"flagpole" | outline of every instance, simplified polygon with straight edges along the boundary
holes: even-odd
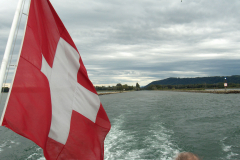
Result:
[[[14,38],[14,34],[17,27],[17,23],[20,15],[21,8],[23,1],[24,0],[19,0],[16,11],[15,12],[15,13],[13,21],[10,32],[7,43],[5,51],[2,62],[1,66],[0,75],[0,87],[1,87],[0,89],[2,90],[3,83],[4,77],[6,70],[7,65],[10,53],[12,46],[12,45]],[[0,93],[1,95],[1,91]]]
[[[19,0],[18,7],[17,5],[17,10],[16,10],[13,22],[10,33],[13,30],[14,31],[13,34],[15,32],[17,24],[15,27],[13,27],[15,24],[14,23],[16,19],[16,25],[18,20],[20,14],[21,8],[23,1],[24,0]],[[7,105],[10,95],[12,88],[13,87],[10,87],[9,92],[9,93],[6,100],[4,110],[3,108],[2,116],[0,118],[0,126],[2,126],[3,118],[5,114],[7,106]],[[21,52],[24,39],[24,37],[22,40],[22,41],[18,56],[17,63],[18,64],[20,57]],[[5,72],[4,70],[4,73],[2,77],[0,77],[0,82],[1,82],[0,86],[1,84],[2,86]],[[24,36],[22,36],[25,37],[26,27],[27,27],[28,17],[27,18],[24,31]],[[11,85],[12,84],[13,84],[14,79],[16,72],[16,68],[15,71],[12,81]],[[29,0],[29,1],[28,14],[30,9],[31,0]],[[13,38],[12,38],[10,47],[11,46],[13,41]],[[10,49],[8,55],[7,59],[9,57],[10,51]],[[5,70],[6,70],[7,63],[6,62]],[[9,36],[8,42],[10,38],[11,33]],[[2,72],[2,68],[0,72],[1,74]],[[8,61],[9,60],[5,61],[8,62]],[[17,19],[16,17],[17,14]],[[14,28],[14,30],[12,29]],[[0,93],[1,95],[1,91]],[[14,37],[14,34],[13,35]],[[7,45],[8,47],[8,44]],[[7,48],[6,49],[7,51]],[[6,54],[6,51],[5,52]],[[5,58],[5,55],[4,56]],[[3,64],[2,65],[3,67]]]

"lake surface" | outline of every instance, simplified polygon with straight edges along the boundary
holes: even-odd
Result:
[[[240,94],[220,94],[198,93],[173,92],[163,91],[139,91],[135,92],[122,93],[100,96],[100,99],[108,115],[112,125],[111,130],[107,136],[105,142],[105,160],[124,159],[149,159],[172,160],[178,152],[188,151],[193,152],[200,156],[204,160],[233,160],[240,159]],[[0,127],[0,160],[44,160],[42,150],[32,142],[3,127]],[[1,104],[0,113],[2,112],[3,104]]]

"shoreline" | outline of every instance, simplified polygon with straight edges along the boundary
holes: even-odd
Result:
[[[222,90],[214,90],[216,91],[212,90],[170,90],[168,91],[180,92],[184,92],[199,93],[205,93],[220,94],[239,94],[240,92],[240,90],[226,90],[228,91]]]
[[[226,90],[228,91],[222,90],[214,90],[216,91],[212,90],[152,90],[155,91],[164,91],[179,92],[183,92],[198,93],[205,93],[220,94],[240,94],[240,90]],[[124,93],[129,92],[133,92],[131,91],[118,91],[114,92],[108,92],[98,93],[99,96],[104,95],[113,94]]]
[[[130,91],[117,91],[115,92],[101,92],[103,93],[99,92],[98,94],[99,96],[103,95],[114,94],[121,93],[132,92]]]

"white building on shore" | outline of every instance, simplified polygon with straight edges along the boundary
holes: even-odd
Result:
[[[1,87],[6,87],[10,88],[11,87],[11,83],[3,83],[3,86]]]

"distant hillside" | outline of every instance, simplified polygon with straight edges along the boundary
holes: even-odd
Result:
[[[227,83],[231,83],[240,84],[240,75],[232,75],[234,76],[223,76],[205,77],[187,78],[175,78],[173,77],[161,80],[151,82],[145,87],[152,85],[181,85],[198,84],[211,84],[224,83],[224,78],[226,77],[227,79]]]

